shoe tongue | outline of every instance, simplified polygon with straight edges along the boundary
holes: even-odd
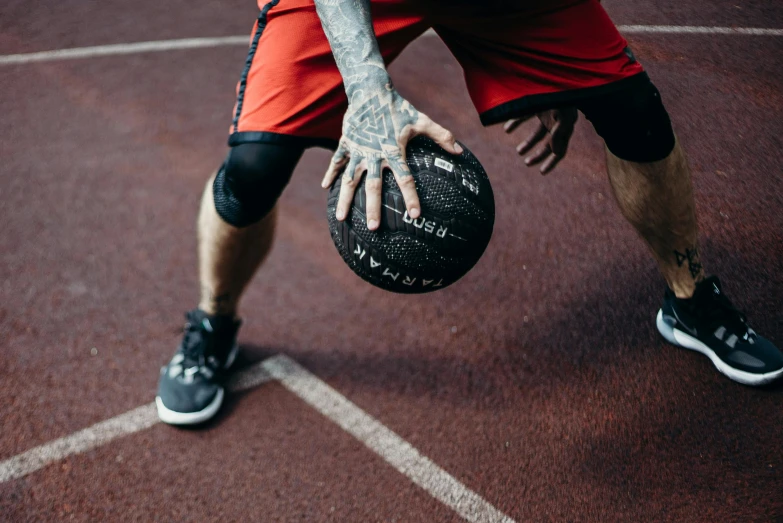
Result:
[[[186,317],[191,323],[198,324],[205,318],[208,317],[207,313],[199,309],[195,309],[186,313]]]
[[[198,325],[203,327],[209,332],[218,331],[233,326],[236,321],[232,315],[210,315],[200,309],[196,309],[187,313],[187,320],[193,325]]]
[[[717,276],[711,276],[706,278],[697,284],[694,294],[695,297],[700,298],[707,298],[713,296],[717,297],[722,295],[722,286]]]

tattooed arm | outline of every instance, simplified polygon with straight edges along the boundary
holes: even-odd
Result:
[[[343,122],[342,137],[322,182],[324,188],[329,187],[338,174],[343,173],[342,185],[337,207],[337,220],[344,220],[350,209],[355,191],[365,170],[367,174],[366,187],[367,227],[372,230],[377,229],[380,223],[381,191],[381,172],[386,165],[392,170],[403,195],[410,217],[417,218],[420,214],[420,206],[414,183],[405,159],[405,146],[414,135],[423,134],[433,138],[441,147],[454,154],[460,154],[462,150],[451,133],[417,110],[396,91],[387,72],[374,33],[370,11],[370,0],[315,0],[316,9],[342,77],[349,103]]]

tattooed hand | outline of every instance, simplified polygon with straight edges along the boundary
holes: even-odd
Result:
[[[407,143],[414,135],[423,134],[429,136],[445,149],[454,154],[461,154],[462,148],[456,143],[452,134],[418,111],[389,85],[382,91],[370,91],[369,96],[355,98],[346,113],[343,125],[343,135],[322,182],[324,188],[328,188],[341,171],[343,177],[336,212],[338,220],[344,220],[350,210],[356,188],[365,172],[367,177],[365,183],[367,219],[367,229],[374,230],[380,226],[381,207],[382,171],[386,166],[391,169],[405,201],[409,216],[415,219],[420,216],[420,206],[413,178],[406,162],[405,149]]]
[[[525,140],[518,145],[516,149],[519,155],[523,155],[544,139],[541,146],[532,154],[525,158],[526,165],[533,166],[545,160],[540,169],[541,174],[547,174],[552,171],[557,164],[565,155],[578,115],[576,108],[567,107],[559,109],[545,111],[538,114],[539,124],[535,131]],[[504,126],[504,131],[509,134],[522,123],[530,119],[533,115],[527,117],[509,120]]]
[[[381,206],[382,170],[387,167],[391,169],[402,192],[409,216],[416,219],[420,214],[420,206],[413,178],[406,163],[405,150],[408,141],[414,136],[421,134],[428,136],[451,154],[461,154],[462,150],[451,133],[418,111],[395,90],[388,75],[374,35],[368,0],[315,0],[317,10],[345,85],[349,106],[343,121],[342,137],[321,185],[327,189],[341,172],[343,177],[336,213],[338,220],[344,220],[350,210],[356,188],[365,172],[367,176],[365,184],[368,229],[375,230],[380,226]]]

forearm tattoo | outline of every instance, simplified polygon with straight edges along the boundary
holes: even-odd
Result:
[[[353,101],[353,97],[358,90],[380,89],[390,82],[375,36],[372,23],[369,0],[315,0],[315,5],[325,33],[330,43],[337,66],[342,76],[349,101]]]
[[[333,159],[337,163],[347,156],[351,158],[344,173],[352,179],[360,161],[365,160],[368,178],[381,178],[381,162],[384,158],[398,175],[410,175],[399,148],[400,139],[409,127],[417,121],[419,114],[415,108],[400,96],[394,88],[388,75],[375,36],[372,23],[369,0],[315,0],[316,8],[343,80],[349,104],[343,123],[343,136]]]

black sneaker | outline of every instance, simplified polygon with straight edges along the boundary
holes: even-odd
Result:
[[[662,309],[658,312],[656,325],[659,331],[670,343],[707,355],[719,371],[734,381],[748,385],[761,385],[772,382],[783,375],[783,353],[768,340],[760,336],[747,325],[745,315],[737,310],[723,293],[718,278],[713,276],[697,284],[693,297],[688,300],[677,299],[671,290],[667,290]]]
[[[183,339],[169,364],[161,368],[156,401],[159,417],[163,422],[176,425],[185,425],[201,423],[213,417],[218,411],[223,401],[224,393],[223,381],[227,370],[233,363],[238,350],[235,340],[241,322],[233,317],[221,316],[210,316],[197,308],[187,313]]]

